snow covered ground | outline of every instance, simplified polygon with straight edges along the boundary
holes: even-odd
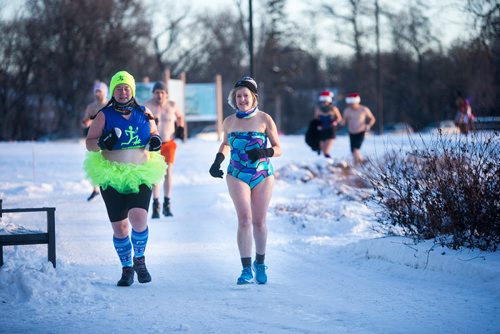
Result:
[[[350,161],[348,138],[340,135],[332,151],[336,168],[329,165],[306,147],[302,136],[282,136],[283,157],[272,159],[278,174],[268,217],[269,237],[266,259],[269,279],[268,285],[237,286],[235,282],[241,270],[236,241],[236,216],[224,180],[210,178],[208,171],[219,144],[216,140],[194,139],[179,144],[174,171],[174,187],[172,197],[173,217],[149,221],[150,236],[145,258],[154,281],[148,284],[135,283],[129,288],[115,287],[121,271],[104,205],[100,196],[87,203],[91,187],[84,178],[82,168],[85,152],[83,141],[32,143],[0,143],[0,193],[4,208],[56,206],[57,269],[47,261],[46,245],[4,247],[4,265],[0,270],[0,333],[120,333],[131,332],[154,333],[188,332],[197,333],[500,333],[500,254],[466,250],[457,251],[435,247],[429,242],[416,245],[403,238],[379,236],[373,229],[375,206],[362,200],[368,189],[359,189],[343,175],[342,161]],[[6,214],[0,221],[0,234],[17,228],[44,229],[44,214]],[[408,144],[405,136],[368,136],[363,147],[364,155],[381,155],[387,146]],[[320,172],[333,167],[339,177],[327,179],[317,178],[305,183],[299,180],[310,176],[304,166]]]

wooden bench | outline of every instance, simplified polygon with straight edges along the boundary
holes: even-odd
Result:
[[[48,261],[52,262],[54,269],[56,266],[56,254],[55,231],[55,208],[51,207],[35,208],[27,208],[3,209],[2,205],[2,201],[0,198],[0,219],[3,213],[12,213],[35,212],[41,212],[45,211],[47,214],[47,232],[29,231],[23,231],[23,233],[0,234],[0,266],[3,266],[3,246],[40,244],[48,244]]]

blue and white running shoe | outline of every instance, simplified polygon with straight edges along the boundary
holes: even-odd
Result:
[[[266,284],[267,280],[267,276],[266,272],[267,266],[264,264],[257,264],[254,260],[253,265],[253,269],[255,273],[256,276],[255,277],[257,283],[260,284]]]
[[[250,267],[244,267],[241,274],[237,281],[237,283],[238,285],[251,284],[253,283],[253,276],[252,271]]]

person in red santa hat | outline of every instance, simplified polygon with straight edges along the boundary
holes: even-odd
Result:
[[[363,159],[360,151],[366,132],[370,131],[376,120],[369,108],[360,104],[361,100],[359,93],[351,93],[346,96],[345,101],[347,105],[346,109],[344,111],[344,117],[342,123],[343,125],[347,124],[350,140],[351,151],[353,155],[354,164],[358,165],[363,162]]]
[[[336,127],[342,120],[341,114],[338,108],[332,104],[334,95],[330,90],[325,90],[318,96],[318,104],[315,109],[315,117],[321,123],[318,128],[320,132],[320,149],[325,158],[331,158],[329,153],[336,137]]]

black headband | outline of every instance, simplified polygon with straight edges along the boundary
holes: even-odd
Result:
[[[257,89],[255,86],[255,85],[248,81],[244,80],[241,80],[235,83],[234,88],[241,87],[245,87],[249,89],[249,90],[255,94],[258,94]]]

